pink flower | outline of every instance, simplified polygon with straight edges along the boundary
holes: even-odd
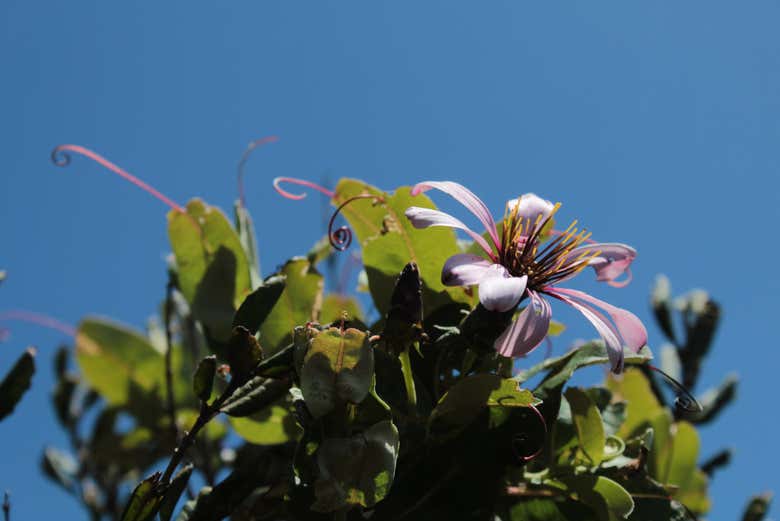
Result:
[[[596,243],[589,240],[589,234],[576,228],[576,220],[563,232],[552,230],[552,218],[560,206],[530,193],[508,202],[501,228],[497,226],[485,204],[469,190],[458,183],[427,181],[416,185],[412,191],[413,196],[434,188],[450,195],[472,212],[487,230],[487,239],[469,228],[461,221],[446,213],[428,208],[411,207],[404,213],[415,227],[445,226],[466,231],[484,251],[486,257],[467,253],[455,254],[445,262],[441,276],[444,285],[459,286],[478,285],[481,304],[490,311],[506,312],[514,309],[526,297],[530,302],[495,342],[495,350],[505,357],[520,357],[530,352],[542,342],[547,334],[552,313],[550,304],[543,296],[552,297],[574,307],[591,322],[605,343],[613,372],[622,372],[624,346],[636,353],[647,343],[647,332],[640,320],[633,314],[577,290],[558,287],[559,283],[569,280],[589,266],[595,269],[596,279],[618,287],[630,282],[630,266],[637,252],[629,246],[617,243]],[[625,273],[626,280],[617,281]]]

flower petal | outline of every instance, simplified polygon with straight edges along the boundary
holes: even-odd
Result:
[[[559,287],[548,293],[573,307],[579,311],[590,321],[597,331],[605,344],[612,371],[616,374],[620,374],[623,370],[624,362],[624,356],[622,344],[618,336],[604,316],[589,306],[578,302],[564,295],[559,293]]]
[[[598,281],[606,282],[615,286],[623,286],[630,282],[630,272],[629,267],[636,257],[637,253],[635,249],[627,245],[619,243],[595,243],[583,246],[574,249],[569,255],[569,259],[575,259],[580,255],[589,251],[593,252],[600,251],[599,255],[591,259],[588,264],[594,268]],[[619,282],[615,280],[625,273],[629,275],[628,280]]]
[[[632,313],[624,309],[612,305],[581,291],[565,288],[555,288],[554,291],[575,298],[585,301],[598,307],[607,312],[614,323],[620,336],[627,347],[636,353],[647,344],[648,335],[646,329],[640,319]]]
[[[464,230],[477,243],[481,246],[492,259],[494,254],[488,243],[483,237],[470,229],[460,220],[442,211],[427,208],[417,207],[409,207],[405,212],[406,216],[415,228],[421,229],[433,226],[443,226]]]
[[[540,221],[544,221],[552,212],[555,205],[550,201],[542,198],[533,193],[522,194],[519,198],[508,201],[507,205],[510,210],[514,210],[515,206],[519,206],[517,211],[518,216],[529,219],[533,222],[541,213],[542,217]]]
[[[534,291],[528,290],[531,300],[529,304],[495,342],[494,346],[497,352],[503,356],[510,357],[519,357],[527,354],[542,343],[548,332],[552,312],[550,304]]]
[[[489,310],[503,312],[508,311],[517,305],[526,290],[527,280],[527,276],[517,277],[506,276],[506,269],[499,265],[494,265],[505,271],[504,275],[499,274],[485,278],[479,283],[479,298],[482,305]]]
[[[460,253],[452,256],[446,261],[442,270],[441,279],[443,284],[449,286],[467,286],[479,284],[485,277],[495,276],[494,264],[480,256],[467,253]]]
[[[416,184],[410,194],[415,195],[426,192],[431,189],[437,189],[446,193],[462,204],[477,217],[490,235],[497,250],[501,247],[497,232],[495,222],[489,210],[486,206],[475,194],[465,187],[457,183],[449,181],[427,181]]]

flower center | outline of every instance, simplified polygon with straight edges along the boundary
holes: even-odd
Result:
[[[576,228],[577,220],[573,221],[565,231],[559,232],[553,230],[553,217],[559,208],[561,203],[557,203],[546,217],[542,213],[532,217],[519,215],[519,204],[507,209],[503,222],[500,262],[513,276],[528,276],[527,288],[539,290],[574,275],[586,267],[591,259],[600,255],[601,251],[581,247],[588,242],[591,233]]]

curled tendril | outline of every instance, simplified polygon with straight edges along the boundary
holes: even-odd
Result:
[[[76,153],[92,160],[136,186],[140,188],[167,205],[174,210],[182,213],[186,213],[184,208],[143,181],[96,153],[82,146],[69,144],[63,144],[54,148],[51,153],[51,160],[56,166],[63,167],[68,166],[71,161],[71,157],[68,152]]]
[[[0,322],[9,321],[20,321],[34,324],[43,327],[61,332],[68,336],[75,337],[77,332],[75,328],[71,325],[44,314],[23,310],[12,310],[0,313]],[[9,330],[0,328],[0,335],[9,333]]]
[[[304,199],[307,195],[306,193],[294,194],[285,190],[280,187],[280,183],[288,183],[311,188],[321,193],[329,198],[333,198],[335,196],[335,192],[309,181],[301,179],[289,177],[278,177],[273,180],[273,187],[279,194],[288,199],[297,200]]]
[[[356,200],[365,199],[373,199],[376,204],[383,201],[381,197],[369,194],[361,194],[349,198],[338,206],[330,218],[328,226],[328,235],[330,243],[336,250],[341,251],[348,249],[351,244],[353,234],[351,229],[347,226],[342,226],[334,230],[334,223],[336,218],[345,206]]]
[[[262,138],[251,141],[243,153],[237,167],[238,171],[237,174],[237,178],[239,198],[239,203],[242,207],[245,206],[245,194],[243,181],[244,175],[244,167],[250,156],[255,149],[263,145],[279,141],[277,136],[267,136]]]
[[[544,418],[540,411],[533,405],[526,407],[533,412],[534,417],[541,424],[544,435],[538,445],[533,446],[533,451],[527,450],[529,442],[534,441],[534,438],[528,430],[525,430],[515,433],[512,439],[512,449],[516,457],[523,462],[528,462],[540,455],[544,448],[546,438],[548,433],[546,423]]]
[[[677,393],[674,404],[677,411],[689,414],[696,414],[700,413],[704,410],[702,405],[696,399],[682,384],[660,369],[648,363],[647,367],[651,370],[659,374],[674,388]]]

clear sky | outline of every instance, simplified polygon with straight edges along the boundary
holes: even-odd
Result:
[[[651,322],[646,298],[656,273],[667,273],[675,289],[707,288],[724,304],[725,316],[699,392],[733,371],[741,376],[739,403],[703,432],[705,456],[726,445],[736,448],[734,463],[714,478],[712,521],[736,520],[748,495],[779,486],[775,445],[780,422],[774,402],[777,383],[778,247],[775,225],[780,217],[780,5],[773,1],[531,2],[525,0],[278,2],[132,2],[3,0],[0,4],[0,265],[10,276],[0,288],[0,310],[18,308],[39,311],[75,324],[85,313],[102,313],[141,327],[164,295],[166,252],[165,206],[80,157],[66,170],[50,164],[49,151],[59,143],[78,143],[95,149],[181,203],[195,195],[228,209],[236,195],[235,164],[249,140],[274,133],[281,139],[252,156],[247,173],[248,206],[256,219],[265,271],[308,248],[322,233],[320,201],[313,195],[302,204],[281,199],[270,190],[270,179],[278,174],[310,178],[358,176],[387,189],[425,179],[454,179],[469,186],[500,214],[507,199],[529,190],[564,204],[559,216],[580,219],[599,240],[629,242],[639,250],[634,282],[626,289],[583,287]],[[33,388],[10,419],[0,423],[0,489],[11,489],[16,519],[82,519],[79,507],[40,475],[37,464],[43,445],[67,446],[49,405],[52,379],[49,359],[63,335],[14,322],[10,340],[0,345],[0,368],[7,368],[28,343],[40,347],[39,368]],[[555,346],[593,332],[573,315],[569,334]],[[653,326],[649,341],[656,347],[662,338]]]

